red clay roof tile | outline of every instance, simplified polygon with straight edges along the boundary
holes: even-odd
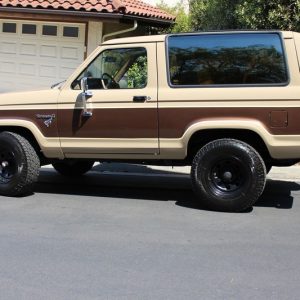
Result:
[[[122,13],[126,15],[140,16],[141,17],[162,19],[165,20],[174,21],[175,17],[169,14],[162,10],[138,0],[0,0],[0,7],[16,7],[25,8],[48,9],[80,10],[83,11],[107,12],[114,13]]]

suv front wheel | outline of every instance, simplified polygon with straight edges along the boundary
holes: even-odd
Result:
[[[191,170],[191,176],[193,189],[201,202],[207,207],[214,210],[235,212],[242,211],[250,207],[255,203],[262,193],[264,189],[266,180],[266,168],[263,160],[258,152],[252,147],[246,143],[238,140],[230,139],[219,139],[209,143],[200,149],[194,158]]]
[[[5,131],[0,133],[0,194],[7,196],[23,196],[32,193],[33,187],[37,180],[39,175],[40,161],[38,156],[35,150],[26,138],[18,134],[11,132]]]

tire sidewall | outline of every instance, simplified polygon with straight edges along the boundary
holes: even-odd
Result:
[[[214,141],[201,148],[194,159],[191,172],[193,188],[204,204],[215,210],[230,211],[239,211],[247,207],[249,203],[253,203],[256,199],[258,194],[260,195],[264,188],[264,182],[261,181],[261,174],[265,174],[265,167],[259,155],[252,147],[245,143],[236,140],[226,139]],[[227,159],[225,158],[232,159],[233,158],[240,163],[245,181],[239,189],[233,192],[218,191],[214,190],[211,178],[212,166],[222,159]],[[260,191],[255,193],[253,192],[259,190]],[[259,164],[257,158],[257,157],[259,157]]]
[[[4,149],[6,149],[11,150],[14,154],[14,159],[16,166],[16,172],[8,183],[4,183],[0,180],[0,193],[4,195],[10,195],[12,190],[16,187],[26,174],[27,166],[26,158],[24,154],[23,150],[20,144],[17,139],[16,139],[11,135],[7,133],[1,133],[0,136],[0,152]]]

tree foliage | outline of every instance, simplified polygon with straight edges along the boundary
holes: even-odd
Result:
[[[175,16],[176,16],[176,21],[174,25],[170,28],[164,31],[166,33],[170,33],[187,32],[191,31],[190,20],[189,14],[188,14],[186,5],[184,1],[185,0],[180,0],[174,5],[168,5],[165,0],[160,0],[160,1],[157,5],[157,7]]]
[[[190,21],[191,25],[194,30],[211,30],[234,29],[276,29],[300,31],[300,0],[232,0],[190,0]]]
[[[238,27],[236,13],[235,11],[238,3],[241,2],[238,0],[190,0],[190,11],[191,25],[194,30],[215,30],[230,29],[234,29]]]
[[[145,56],[140,56],[136,61],[129,69],[127,72],[128,80],[128,88],[142,88],[146,86],[147,82],[147,57]]]
[[[300,26],[299,22],[300,18],[300,0],[295,1],[287,0],[266,1],[262,0],[246,0],[248,1],[243,1],[237,6],[236,11],[237,18],[244,28],[259,29],[270,29],[293,30],[298,31],[300,30]]]

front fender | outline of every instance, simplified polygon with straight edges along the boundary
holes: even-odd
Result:
[[[13,129],[15,127],[24,128],[30,131],[33,135],[40,147],[44,155],[49,158],[64,158],[64,156],[60,146],[60,142],[58,137],[45,137],[39,129],[35,124],[29,121],[20,119],[0,119],[0,128],[3,127],[7,128],[8,127]]]

